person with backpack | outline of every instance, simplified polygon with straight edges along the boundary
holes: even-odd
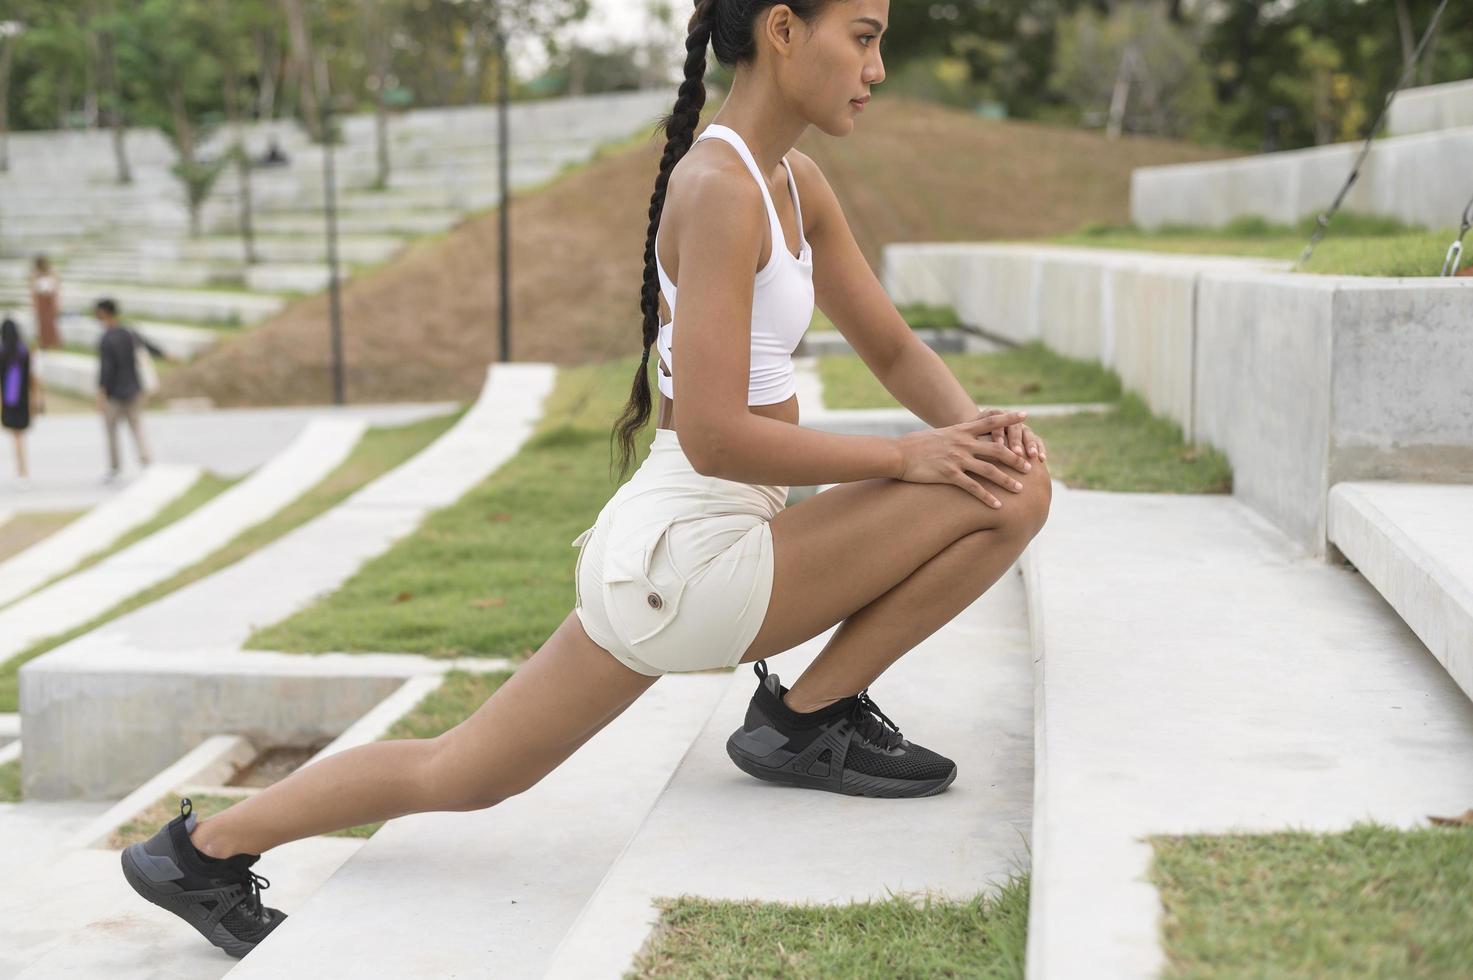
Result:
[[[98,344],[99,366],[98,408],[103,418],[108,444],[109,470],[103,482],[111,482],[120,476],[121,462],[117,433],[119,421],[125,418],[132,433],[140,465],[147,468],[151,458],[143,430],[141,410],[146,396],[157,390],[157,378],[148,355],[163,357],[163,352],[133,330],[122,325],[118,319],[118,304],[110,298],[102,298],[95,303],[94,314],[105,329]]]

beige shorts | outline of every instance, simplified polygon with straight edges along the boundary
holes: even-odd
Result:
[[[690,464],[673,429],[658,428],[649,454],[634,475],[609,499],[594,524],[571,543],[581,548],[575,569],[577,615],[591,639],[631,669],[647,675],[735,666],[761,627],[769,602],[773,578],[773,547],[769,522],[785,505],[789,487],[747,484],[699,474]]]

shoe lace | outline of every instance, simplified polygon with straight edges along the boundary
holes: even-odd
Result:
[[[868,741],[884,751],[900,746],[904,741],[901,731],[893,721],[889,719],[870,697],[866,687],[857,697],[850,719],[858,732]]]
[[[264,917],[264,909],[261,892],[265,889],[270,887],[270,881],[264,876],[247,869],[244,884],[248,891],[246,898],[247,907],[258,918]]]

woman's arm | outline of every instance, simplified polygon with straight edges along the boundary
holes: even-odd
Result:
[[[815,163],[805,155],[795,151],[789,153],[806,215],[811,215],[809,238],[814,253],[814,280],[817,305],[827,315],[880,382],[904,406],[932,427],[943,427],[976,418],[979,413],[975,403],[940,357],[915,335],[877,279],[858,246],[834,192]]]
[[[677,204],[683,219],[678,232],[679,340],[672,352],[682,447],[699,473],[745,482],[778,485],[810,485],[900,476],[903,466],[899,442],[889,437],[832,434],[753,414],[748,409],[753,281],[768,222],[760,190],[735,154],[728,166],[711,166],[671,181],[666,206]]]

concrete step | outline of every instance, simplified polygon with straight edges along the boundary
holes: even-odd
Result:
[[[780,786],[755,780],[734,767],[725,751],[725,741],[740,724],[757,682],[746,664],[735,673],[722,700],[639,831],[588,904],[545,975],[550,978],[621,977],[657,920],[655,898],[687,894],[716,899],[841,903],[921,890],[956,899],[995,889],[1012,873],[1026,869],[1028,828],[1032,812],[1032,668],[1022,578],[1012,569],[987,593],[945,627],[920,644],[871,686],[871,695],[907,736],[956,760],[958,778],[942,795],[921,800],[863,799]],[[831,630],[768,663],[789,685],[824,645]]]
[[[306,903],[286,909],[291,918],[229,974],[232,980],[304,975],[438,979],[459,976],[537,977],[586,900],[637,828],[732,679],[724,673],[667,676],[530,791],[480,813],[423,813],[389,822]]]
[[[338,215],[337,226],[342,233],[377,235],[421,235],[437,233],[452,227],[462,219],[462,214],[456,210],[444,209],[404,212],[351,212]],[[325,218],[319,213],[295,211],[260,215],[255,222],[257,229],[264,234],[288,234],[309,235],[325,233]]]
[[[992,353],[1004,349],[1002,344],[967,330],[922,328],[913,331],[919,339],[938,352]],[[800,341],[799,356],[856,355],[852,346],[839,330],[809,330]]]
[[[40,640],[79,626],[123,600],[197,562],[251,526],[273,515],[337,466],[357,442],[365,427],[360,421],[334,419],[312,422],[285,451],[252,475],[178,521],[84,571],[33,594],[0,611],[0,663]]]
[[[1438,485],[1385,482],[1342,482],[1331,488],[1328,521],[1328,538],[1395,609],[1469,697],[1473,697],[1473,546],[1473,485]]]
[[[85,398],[93,398],[98,388],[99,370],[98,358],[94,355],[62,350],[49,350],[35,353],[35,372],[46,388]]]
[[[174,464],[159,464],[151,467],[119,494],[53,534],[0,563],[0,606],[4,606],[55,577],[72,569],[80,561],[107,548],[135,528],[153,519],[160,511],[194,485],[201,473],[200,467]]]
[[[1161,902],[1146,877],[1152,854],[1146,835],[1307,830],[1339,831],[1367,818],[1396,826],[1423,825],[1428,815],[1462,813],[1473,795],[1473,706],[1396,613],[1359,574],[1321,562],[1234,498],[1068,491],[1056,485],[1050,520],[1024,557],[1036,666],[1036,783],[1028,970],[1029,978],[1150,978],[1166,967],[1159,945]]]
[[[222,337],[221,330],[147,319],[128,319],[128,325],[165,353],[169,359],[185,361],[190,360],[216,345]],[[70,312],[58,318],[58,328],[63,345],[95,348],[104,329],[93,316]],[[25,338],[34,345],[37,335],[33,316],[28,309],[13,315]],[[96,370],[94,365],[89,387],[83,393],[90,395],[96,388]],[[55,352],[47,351],[42,357]]]
[[[261,261],[268,263],[296,264],[325,262],[327,252],[322,224],[313,233],[304,235],[259,235],[255,240],[256,254]],[[398,235],[342,235],[337,243],[340,261],[354,263],[376,263],[389,259],[403,247],[406,238]],[[242,241],[238,235],[204,236],[190,241],[167,243],[152,243],[149,247],[164,253],[172,253],[214,259],[225,258],[241,260],[243,253]]]
[[[0,901],[0,972],[28,980],[105,975],[114,979],[219,977],[227,974],[238,962],[210,946],[194,930],[174,916],[143,901],[130,888],[120,872],[118,851],[86,849],[69,852],[55,861],[8,880],[5,899]],[[298,905],[363,847],[361,841],[348,838],[314,838],[287,844],[271,853],[272,862],[292,867],[291,880],[275,881],[263,898],[275,907]]]
[[[551,364],[493,364],[480,400],[450,430],[414,457],[365,486],[334,507],[232,565],[61,646],[24,668],[21,701],[28,741],[27,792],[93,797],[114,794],[136,785],[207,732],[229,731],[265,739],[264,744],[305,744],[338,731],[335,720],[356,718],[400,683],[398,667],[385,668],[371,656],[316,657],[242,650],[253,630],[284,619],[338,588],[363,566],[419,526],[429,513],[454,502],[516,453],[529,435],[556,378]],[[69,695],[80,688],[89,690],[90,711],[78,712]],[[102,721],[115,733],[127,730],[127,750],[96,727]]]
[[[90,316],[98,298],[110,297],[118,302],[124,322],[136,317],[228,324],[253,324],[274,314],[285,306],[285,301],[278,296],[225,290],[171,289],[152,288],[108,282],[72,280],[63,284],[61,295],[62,312]],[[0,303],[28,304],[30,298],[24,285],[0,285]]]

